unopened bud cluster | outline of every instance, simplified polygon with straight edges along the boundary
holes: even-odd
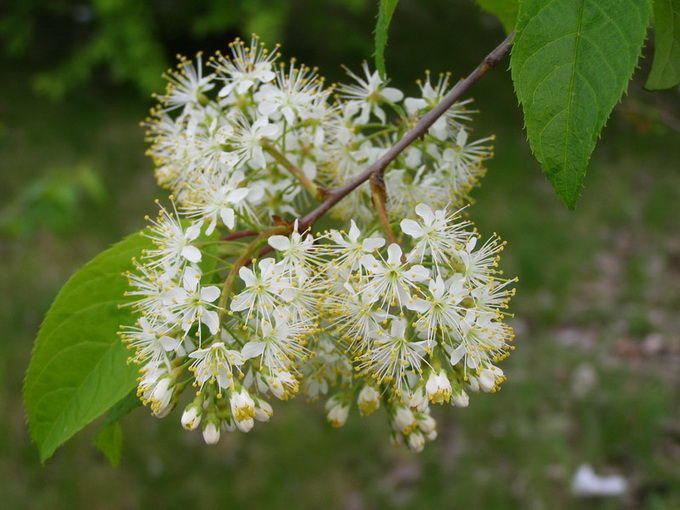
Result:
[[[327,88],[314,70],[294,63],[282,64],[255,37],[249,45],[236,40],[229,56],[218,54],[204,62],[182,60],[177,70],[168,72],[168,87],[147,124],[158,182],[171,190],[172,209],[162,208],[145,233],[155,245],[135,261],[136,270],[128,275],[137,323],[123,328],[122,336],[134,353],[130,359],[140,365],[138,395],[157,416],[165,416],[177,403],[183,390],[191,385],[194,395],[185,401],[181,422],[187,430],[202,429],[206,443],[216,443],[223,431],[249,431],[257,421],[266,423],[273,414],[271,399],[285,400],[301,393],[310,399],[325,398],[328,423],[343,426],[354,407],[364,417],[383,407],[387,412],[393,442],[418,451],[437,434],[430,404],[468,405],[468,392],[495,391],[505,378],[497,363],[509,354],[513,331],[503,322],[515,279],[505,279],[496,267],[504,244],[495,236],[483,243],[460,211],[492,152],[487,139],[469,143],[466,125],[471,112],[459,102],[432,126],[427,134],[402,153],[385,173],[383,194],[363,183],[328,212],[337,224],[315,235],[297,219],[320,204],[330,191],[351,182],[374,162],[449,91],[447,76],[432,85],[429,77],[420,85],[421,97],[407,98],[364,65],[362,75],[349,74],[354,83]],[[378,219],[376,208],[380,199],[387,218]]]

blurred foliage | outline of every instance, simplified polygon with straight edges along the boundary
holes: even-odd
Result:
[[[327,0],[314,7],[312,2],[282,2],[278,0],[193,0],[189,2],[166,0],[57,0],[49,2],[38,0],[16,0],[5,6],[5,13],[0,22],[0,39],[4,44],[5,56],[16,58],[30,56],[29,60],[39,69],[33,76],[32,85],[35,90],[54,99],[62,98],[103,71],[116,83],[132,83],[144,96],[159,89],[162,74],[172,61],[173,51],[185,50],[183,40],[207,40],[218,36],[223,46],[237,34],[256,33],[271,44],[282,39],[286,30],[295,31],[299,25],[320,14],[320,9],[340,10],[372,19],[370,0]],[[350,32],[353,25],[345,20],[342,32]]]
[[[86,165],[81,165],[71,169],[53,169],[26,183],[22,190],[5,206],[0,209],[0,233],[19,237],[31,235],[40,227],[45,227],[58,234],[73,228],[82,217],[87,201],[101,207],[107,200],[108,194],[100,177],[92,168]]]

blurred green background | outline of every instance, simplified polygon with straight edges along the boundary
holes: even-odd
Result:
[[[577,211],[568,211],[559,203],[529,152],[505,61],[472,90],[480,112],[474,124],[476,137],[497,134],[496,154],[470,213],[483,236],[496,232],[509,242],[501,263],[506,273],[521,278],[512,306],[517,350],[502,366],[509,378],[498,395],[473,395],[469,409],[435,409],[441,436],[418,455],[389,446],[387,424],[378,414],[364,420],[352,415],[346,427],[334,431],[325,424],[321,405],[296,401],[275,405],[274,420],[246,434],[227,434],[217,446],[204,446],[200,434],[182,431],[178,412],[160,421],[139,410],[123,419],[125,442],[121,466],[114,470],[91,445],[96,426],[86,429],[41,467],[27,431],[21,400],[21,385],[37,329],[58,289],[79,266],[122,236],[142,228],[144,215],[155,213],[154,199],[164,195],[155,185],[140,123],[153,103],[148,94],[162,91],[161,72],[174,63],[174,55],[224,49],[235,36],[256,32],[271,45],[281,41],[283,55],[317,67],[332,81],[343,79],[342,63],[356,70],[363,59],[370,59],[376,3],[372,0],[194,0],[15,1],[1,9],[2,70],[0,84],[0,392],[0,507],[21,509],[236,508],[299,509],[468,508],[517,509],[587,508],[680,509],[680,99],[676,90],[653,94],[641,90],[651,57],[651,40],[628,94],[614,112],[593,157]],[[395,85],[412,93],[425,68],[462,78],[505,36],[499,23],[468,0],[402,0],[394,16],[386,64]],[[623,474],[630,486],[626,495],[614,498],[577,498],[569,491],[573,473],[586,462],[600,474]]]

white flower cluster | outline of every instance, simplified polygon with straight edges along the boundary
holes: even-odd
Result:
[[[196,65],[183,59],[177,70],[168,73],[169,86],[147,124],[158,182],[172,191],[173,211],[162,209],[145,233],[155,245],[135,261],[136,271],[128,274],[137,324],[124,327],[121,335],[134,352],[130,359],[140,365],[138,395],[158,417],[169,413],[190,383],[196,394],[186,406],[180,422],[189,431],[201,426],[206,443],[217,443],[222,430],[250,431],[256,421],[268,421],[272,415],[271,398],[286,400],[300,391],[312,400],[332,393],[326,404],[328,422],[337,427],[345,422],[354,401],[363,416],[383,406],[391,423],[393,442],[419,451],[436,433],[436,425],[429,412],[429,403],[467,406],[467,391],[494,391],[505,377],[496,364],[509,353],[512,330],[502,321],[513,290],[497,268],[503,244],[494,236],[481,246],[471,224],[457,212],[484,171],[483,161],[492,155],[486,139],[468,143],[466,103],[457,103],[395,161],[385,175],[386,219],[376,214],[371,188],[365,185],[347,194],[329,214],[337,220],[350,221],[348,230],[331,229],[314,237],[299,221],[284,221],[283,216],[297,218],[364,171],[448,92],[448,78],[421,83],[421,98],[407,98],[364,65],[362,77],[349,72],[354,84],[336,86],[337,98],[312,69],[295,64],[277,65],[276,58],[255,37],[249,45],[238,40],[231,45],[231,56],[218,54],[208,59],[206,72],[199,54]]]

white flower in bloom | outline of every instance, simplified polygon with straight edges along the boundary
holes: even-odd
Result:
[[[258,83],[269,83],[277,76],[271,68],[278,55],[269,53],[262,43],[255,37],[252,38],[250,46],[246,47],[243,41],[237,39],[234,43],[230,44],[233,59],[229,59],[219,55],[214,64],[220,78],[224,80],[226,84],[219,92],[219,97],[226,97],[234,92],[239,95],[244,94]]]
[[[215,85],[211,81],[215,75],[202,76],[202,53],[197,53],[197,63],[195,67],[192,62],[181,56],[181,60],[177,70],[170,71],[165,77],[168,81],[168,89],[166,95],[161,98],[164,103],[168,105],[168,109],[172,109],[182,107],[186,110],[192,107],[196,107],[200,102],[204,93],[212,89]]]
[[[329,236],[335,244],[327,247],[333,257],[334,264],[341,266],[345,265],[352,271],[361,267],[360,262],[361,257],[367,254],[370,254],[384,246],[385,242],[383,238],[377,237],[361,238],[361,232],[353,219],[350,222],[350,229],[348,233],[335,230],[330,231]]]
[[[285,400],[298,392],[299,388],[299,384],[297,380],[290,372],[281,370],[282,371],[276,371],[271,375],[266,376],[265,378],[268,388],[278,399]]]
[[[275,319],[275,326],[265,320],[261,326],[260,333],[256,336],[257,340],[250,340],[242,349],[241,354],[246,359],[259,358],[263,366],[274,372],[289,370],[294,361],[302,359],[308,354],[308,350],[302,345],[303,333],[303,328],[296,324],[290,324],[287,320],[285,309],[278,308],[272,314]]]
[[[273,258],[265,258],[259,262],[255,271],[245,266],[240,268],[239,275],[245,286],[242,292],[233,298],[230,305],[232,311],[247,311],[246,322],[254,315],[259,318],[269,321],[274,309],[279,305],[290,301],[295,295],[288,282],[282,277],[283,269],[277,265]]]
[[[235,147],[234,153],[238,156],[239,163],[238,166],[248,165],[255,169],[261,169],[266,166],[266,162],[261,143],[262,139],[275,137],[279,132],[279,126],[276,124],[270,124],[267,117],[263,116],[257,118],[251,125],[245,117],[238,117],[238,126],[231,136],[227,137],[227,142],[231,144]]]
[[[475,250],[477,237],[471,237],[462,250],[457,251],[457,255],[461,260],[464,266],[463,274],[472,282],[478,285],[489,284],[499,272],[496,268],[498,267],[499,253],[504,249],[505,243],[501,243],[496,236],[491,236],[480,249]]]
[[[467,368],[476,369],[481,365],[488,365],[498,360],[503,356],[507,338],[509,334],[505,325],[494,321],[496,315],[489,313],[478,313],[473,310],[469,310],[466,316],[461,322],[461,337],[459,345],[450,351],[450,362],[453,367],[463,359]]]
[[[176,316],[184,332],[187,333],[194,323],[198,320],[209,328],[210,333],[214,335],[219,329],[219,321],[217,312],[208,308],[215,306],[210,304],[220,297],[220,290],[217,286],[200,287],[201,273],[192,267],[186,267],[182,277],[182,287],[176,287],[168,292],[172,303],[169,307]]]
[[[402,392],[406,385],[406,379],[409,372],[420,373],[423,360],[426,355],[425,342],[413,341],[406,338],[406,320],[402,318],[396,318],[391,321],[391,327],[388,333],[379,328],[374,336],[374,341],[370,348],[361,356],[361,372],[375,378],[376,382],[381,383],[385,381],[391,383],[396,391]]]
[[[237,351],[228,349],[223,342],[217,342],[206,348],[197,350],[189,354],[189,357],[195,360],[191,366],[197,384],[202,388],[207,383],[217,383],[219,390],[232,390],[234,385],[233,378],[233,370],[243,365],[245,361],[242,355]]]
[[[405,302],[405,308],[418,312],[419,317],[415,327],[418,332],[422,332],[430,345],[434,343],[435,336],[439,334],[448,339],[462,328],[460,327],[461,315],[467,314],[467,309],[460,305],[461,301],[469,294],[464,283],[464,279],[461,275],[457,274],[452,277],[447,286],[441,276],[429,281],[428,286],[429,294],[426,299],[416,298]]]
[[[454,249],[460,248],[470,235],[465,229],[469,226],[468,222],[455,223],[455,219],[459,218],[458,213],[448,214],[446,210],[438,210],[433,212],[427,204],[418,204],[415,208],[416,214],[421,218],[420,222],[409,219],[402,220],[400,224],[403,232],[413,238],[417,243],[409,255],[409,259],[422,261],[426,255],[431,256],[435,265],[438,266],[441,262],[449,259]]]
[[[153,260],[147,266],[153,268],[159,268],[169,274],[175,274],[186,262],[197,263],[201,261],[202,255],[199,249],[191,244],[200,234],[202,222],[195,222],[185,230],[177,219],[162,208],[159,217],[156,221],[151,221],[153,227],[149,228],[150,232],[147,236],[156,244],[157,248],[145,251],[145,258]]]
[[[369,283],[365,285],[362,291],[364,300],[369,303],[380,301],[384,304],[396,300],[400,306],[409,298],[409,288],[416,288],[415,283],[424,281],[429,275],[429,270],[419,264],[413,265],[402,263],[402,250],[399,245],[393,243],[388,248],[388,259],[379,261],[372,255],[364,255],[361,259],[361,263],[370,275]]]
[[[318,263],[319,259],[316,253],[319,250],[314,246],[315,239],[309,232],[305,235],[298,232],[298,222],[296,219],[293,231],[289,236],[277,235],[269,237],[268,244],[275,249],[282,255],[282,259],[280,263],[284,269],[297,277],[299,283],[303,283],[307,278],[309,273],[308,266],[310,262]]]
[[[318,112],[314,106],[320,99],[324,99],[328,92],[321,89],[322,83],[314,71],[304,66],[296,68],[294,61],[291,61],[287,74],[283,67],[277,72],[277,85],[263,85],[256,96],[259,101],[258,112],[271,118],[277,113],[281,114],[289,124],[294,125],[298,119],[303,120],[315,117]]]
[[[234,229],[235,218],[234,206],[248,196],[250,190],[246,187],[237,187],[244,177],[242,172],[235,172],[228,183],[223,185],[215,178],[209,180],[204,177],[204,185],[197,189],[196,193],[201,200],[197,202],[189,202],[183,210],[187,217],[196,217],[209,222],[205,231],[205,235],[211,235],[216,227],[219,218],[228,229]]]
[[[419,81],[419,85],[421,92],[421,98],[405,98],[404,103],[405,109],[409,115],[414,115],[420,111],[433,109],[450,91],[449,84],[450,74],[441,74],[435,87],[432,86],[429,73],[427,73],[425,82]],[[469,113],[465,108],[472,100],[469,99],[464,101],[456,103],[437,119],[428,132],[430,134],[443,141],[448,138],[450,129],[459,129],[463,127],[461,121],[471,121]]]
[[[345,109],[345,113],[349,116],[354,116],[358,111],[360,114],[356,121],[357,124],[367,124],[371,113],[378,117],[383,124],[386,120],[385,113],[380,106],[381,103],[388,102],[396,103],[402,100],[403,94],[401,91],[395,88],[385,86],[385,81],[381,79],[378,71],[371,73],[369,69],[368,65],[365,61],[362,66],[365,75],[365,79],[348,70],[347,73],[358,84],[350,85],[343,85],[339,87],[340,97],[348,99]]]
[[[441,404],[449,402],[451,395],[452,387],[447,374],[443,369],[438,372],[432,371],[426,383],[426,390],[428,397],[432,403]]]
[[[141,317],[138,322],[137,326],[126,327],[123,331],[122,336],[135,350],[134,362],[155,364],[162,362],[169,366],[169,354],[178,349],[182,341],[175,337],[165,334],[170,332],[170,328],[164,324],[153,324],[145,317]]]

